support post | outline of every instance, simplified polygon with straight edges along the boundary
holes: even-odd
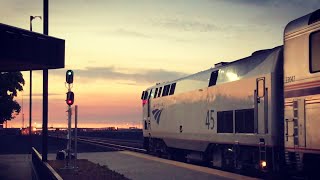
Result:
[[[77,167],[77,130],[78,116],[78,107],[79,106],[75,105],[75,146],[74,144],[75,148],[75,160],[74,165],[76,169]]]
[[[47,162],[48,144],[48,69],[44,69],[43,72],[43,114],[42,133],[42,160],[43,162]],[[48,0],[44,0],[43,3],[43,34],[48,35],[48,18],[49,4]]]
[[[72,109],[70,105],[68,107],[68,139],[67,152],[68,156],[66,169],[67,168],[72,168],[70,164],[71,160],[71,135],[72,137],[71,130],[71,123]],[[69,89],[70,91],[70,88]]]
[[[29,128],[30,144],[30,152],[32,152],[32,132],[31,132],[32,130],[31,125],[32,127],[32,70],[30,70],[30,85],[29,100]],[[31,30],[33,29],[31,28],[30,28]]]

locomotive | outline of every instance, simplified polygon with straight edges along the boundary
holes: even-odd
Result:
[[[276,172],[284,168],[296,171],[307,171],[315,167],[320,160],[320,34],[320,9],[288,23],[284,30],[284,44],[275,48],[257,51],[248,57],[231,62],[219,62],[212,68],[176,80],[160,83],[148,88],[142,92],[142,113],[144,144],[144,148],[151,153],[190,160],[198,160],[207,162],[216,167],[236,169],[252,168],[261,171]]]

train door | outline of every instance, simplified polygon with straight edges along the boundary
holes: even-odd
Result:
[[[285,111],[285,141],[286,147],[306,147],[306,131],[305,110],[305,99],[294,99],[291,106],[286,106]]]
[[[267,118],[268,110],[268,94],[266,86],[265,77],[261,77],[256,79],[256,86],[255,95],[256,99],[255,106],[255,132],[261,134],[267,133],[268,131],[268,121],[267,123],[268,117]]]
[[[305,125],[305,99],[295,99],[293,102],[293,128],[294,140],[294,145],[300,147],[304,147],[306,146]]]

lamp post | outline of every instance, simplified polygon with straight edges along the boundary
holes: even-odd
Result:
[[[32,132],[31,134],[32,130],[32,127],[31,129],[32,123],[32,70],[30,70],[30,88],[29,99],[30,97],[29,102],[29,128],[30,144],[31,148],[32,146],[32,136],[31,138]],[[32,21],[37,18],[43,19],[42,18],[41,16],[30,16],[30,31],[32,31]]]
[[[32,21],[37,18],[43,19],[42,18],[41,16],[30,16],[30,31],[32,31]]]

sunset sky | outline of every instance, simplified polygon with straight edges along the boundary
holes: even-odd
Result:
[[[290,21],[320,8],[320,0],[156,0],[49,0],[49,35],[64,39],[66,43],[65,69],[49,70],[49,126],[67,126],[67,119],[65,97],[65,71],[72,68],[75,73],[74,85],[72,90],[75,94],[75,102],[79,107],[79,119],[80,127],[140,126],[142,114],[141,110],[142,104],[140,99],[141,93],[144,89],[158,82],[172,80],[210,68],[220,61],[232,61],[248,56],[256,50],[271,48],[282,44],[284,27]],[[42,15],[43,5],[41,0],[0,0],[0,23],[7,24],[29,30],[29,15]],[[42,71],[35,71],[33,78],[33,121],[40,125],[42,121]],[[23,91],[17,98],[20,104],[23,100],[23,108],[25,124],[29,121],[29,72],[23,72],[26,83]],[[22,127],[22,113],[8,124],[12,127]],[[42,20],[36,18],[33,22],[33,30],[42,33]]]

